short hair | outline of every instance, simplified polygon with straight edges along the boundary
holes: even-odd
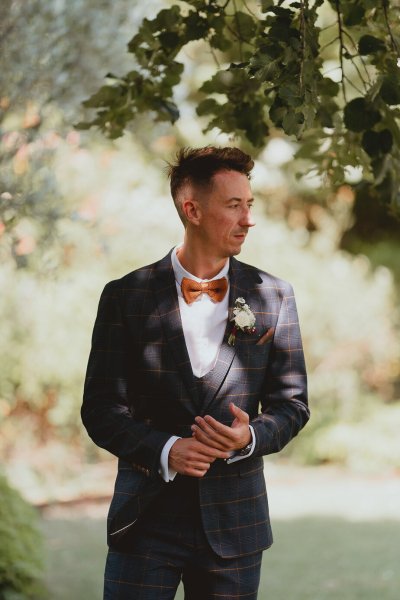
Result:
[[[188,183],[201,188],[206,188],[210,186],[212,178],[216,173],[225,170],[231,170],[236,171],[245,175],[250,179],[250,173],[254,166],[254,162],[250,156],[239,149],[234,147],[221,147],[208,146],[200,148],[183,148],[177,152],[175,163],[168,163],[167,168],[167,174],[170,180],[170,187],[173,200],[178,213],[183,223],[186,224],[186,218],[182,210],[182,206],[179,198],[180,192]]]

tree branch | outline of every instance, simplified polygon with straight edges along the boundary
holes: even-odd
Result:
[[[357,54],[364,68],[365,72],[367,76],[368,82],[370,85],[372,84],[371,80],[366,64],[361,55]],[[357,71],[361,80],[366,88],[367,89],[366,83],[361,75],[361,73],[358,68],[358,67],[354,61],[354,57],[352,57],[351,60]],[[344,35],[348,37],[356,51],[358,52],[357,46],[352,37],[347,31],[344,31]]]
[[[363,91],[359,89],[356,85],[350,78],[345,75],[344,76],[343,80],[346,80],[349,84],[350,85],[362,96],[363,95]]]
[[[323,50],[324,52],[328,47],[337,42],[339,38],[338,37],[334,37],[333,39],[328,42],[323,46],[320,47],[320,53],[322,54]]]
[[[306,39],[306,22],[305,11],[308,7],[308,3],[307,0],[301,0],[300,17],[300,24],[301,46],[301,51],[300,78],[300,91],[303,96],[304,89],[304,66],[305,60],[306,42],[305,37]]]
[[[259,19],[259,15],[258,17],[250,8],[245,0],[242,0],[244,6],[249,13],[250,14],[256,19]]]
[[[397,55],[398,59],[400,57],[400,53],[399,48],[393,34],[392,30],[390,26],[388,14],[388,0],[382,0],[382,4],[384,15],[386,26],[391,40],[392,46]]]
[[[241,35],[240,28],[237,17],[237,9],[236,0],[233,0],[233,5],[235,13],[235,17],[236,25],[238,33],[239,49],[239,57],[241,62],[243,61],[242,44],[243,41]]]
[[[337,22],[339,34],[338,33],[339,41],[339,51],[340,67],[342,75],[341,80],[343,96],[345,102],[347,105],[347,100],[345,87],[344,82],[345,81],[344,68],[343,54],[345,47],[343,39],[343,28],[340,10],[340,0],[335,0],[335,3],[337,15]]]

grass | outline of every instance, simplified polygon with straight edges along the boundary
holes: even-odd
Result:
[[[274,526],[275,543],[271,549],[264,553],[262,577],[259,596],[260,600],[397,600],[400,587],[399,551],[400,521],[364,522],[351,522],[340,519],[318,518],[305,518],[288,521],[275,521]],[[46,581],[51,600],[102,600],[102,579],[106,550],[105,546],[104,523],[101,519],[43,519],[42,526],[46,541],[47,553]],[[184,599],[180,589],[176,600]]]

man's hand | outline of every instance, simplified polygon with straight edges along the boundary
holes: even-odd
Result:
[[[184,438],[176,440],[170,449],[168,459],[169,467],[180,474],[200,478],[204,476],[214,461],[218,458],[225,459],[229,457],[229,452],[205,444],[193,438]]]
[[[232,413],[235,418],[230,427],[223,424],[208,415],[204,417],[195,417],[196,424],[191,426],[194,438],[207,446],[223,451],[234,451],[243,448],[250,443],[252,438],[249,426],[249,415],[244,411],[232,403],[230,403],[229,407]]]

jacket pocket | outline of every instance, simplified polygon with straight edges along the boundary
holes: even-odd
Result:
[[[108,518],[108,545],[117,550],[124,551],[128,550],[132,534],[138,521],[140,522],[140,516],[150,508],[151,504],[158,496],[165,485],[167,485],[160,477],[149,479],[148,477],[142,476],[141,480],[138,484],[138,475],[133,471],[130,475],[126,474],[124,479],[131,478],[131,490],[127,490],[127,481],[123,487],[122,477],[118,477],[113,499],[110,508]]]

